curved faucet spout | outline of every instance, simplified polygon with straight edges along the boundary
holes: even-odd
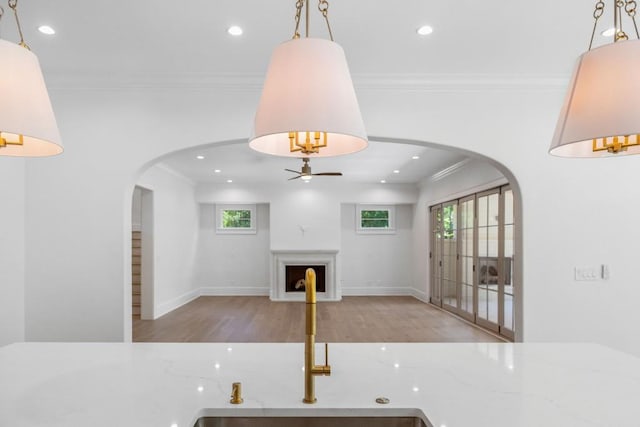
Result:
[[[306,314],[305,331],[306,331],[305,346],[305,396],[303,400],[304,403],[316,403],[314,376],[319,375],[331,375],[331,368],[328,363],[328,344],[325,344],[325,365],[315,365],[315,340],[317,319],[316,318],[316,276],[315,272],[312,268],[308,268],[305,273]]]

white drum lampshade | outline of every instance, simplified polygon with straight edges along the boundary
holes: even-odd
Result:
[[[326,146],[311,154],[311,157],[326,157],[347,154],[359,151],[367,147],[368,141],[343,49],[336,43],[328,40],[312,38],[296,38],[280,45],[274,50],[265,80],[262,96],[256,113],[253,134],[250,139],[250,147],[254,150],[278,156],[299,157],[309,157],[309,155],[299,151],[290,152],[291,135],[296,132],[303,140],[306,133],[326,132]]]
[[[6,146],[0,140],[0,155],[34,157],[56,155],[63,151],[61,140],[51,104],[37,57],[29,50],[19,45],[0,39],[0,61],[2,65],[0,69],[0,135],[6,142]],[[19,141],[22,134],[22,142]]]
[[[640,154],[640,53],[640,39],[613,43],[589,51],[580,56],[576,65],[558,122],[549,152],[553,155],[568,157],[596,157],[620,155]]]

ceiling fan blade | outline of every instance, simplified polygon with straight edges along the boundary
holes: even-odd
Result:
[[[293,177],[288,179],[288,180],[292,180],[296,179],[301,178],[302,175],[300,175]]]
[[[340,172],[326,172],[322,173],[315,173],[311,175],[318,176],[342,176],[342,173]]]
[[[286,171],[295,173],[300,174],[300,172],[298,171],[293,170],[289,169],[283,169]]]

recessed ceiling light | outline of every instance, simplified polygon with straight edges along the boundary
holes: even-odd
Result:
[[[233,36],[239,36],[243,34],[243,30],[241,27],[237,26],[232,26],[227,29],[228,34],[232,35]]]
[[[425,25],[420,27],[415,31],[420,35],[423,36],[433,33],[433,29],[431,26]]]
[[[201,160],[205,158],[203,155],[198,155],[195,157],[199,160]]]
[[[38,27],[38,31],[44,34],[49,35],[53,35],[56,33],[54,29],[51,27],[47,25],[42,25]]]
[[[416,155],[415,155],[411,157],[413,158],[411,159],[416,160],[420,158],[420,157]]]
[[[380,183],[385,184],[386,182],[386,180],[380,180]]]
[[[395,174],[399,174],[400,172],[400,170],[393,170],[394,175]]]
[[[219,174],[217,173],[221,173],[221,170],[220,169],[216,169],[215,168],[214,173]]]
[[[234,181],[230,179],[229,178],[226,182],[228,183],[232,183]],[[230,351],[229,348],[228,351]]]
[[[610,37],[614,35],[616,32],[616,28],[614,27],[610,28],[609,28],[601,32],[601,35],[606,37]]]

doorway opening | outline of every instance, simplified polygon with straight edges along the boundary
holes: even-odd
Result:
[[[154,319],[153,257],[153,192],[140,186],[136,186],[133,193],[132,204],[131,260],[131,271],[132,315],[133,319]]]

